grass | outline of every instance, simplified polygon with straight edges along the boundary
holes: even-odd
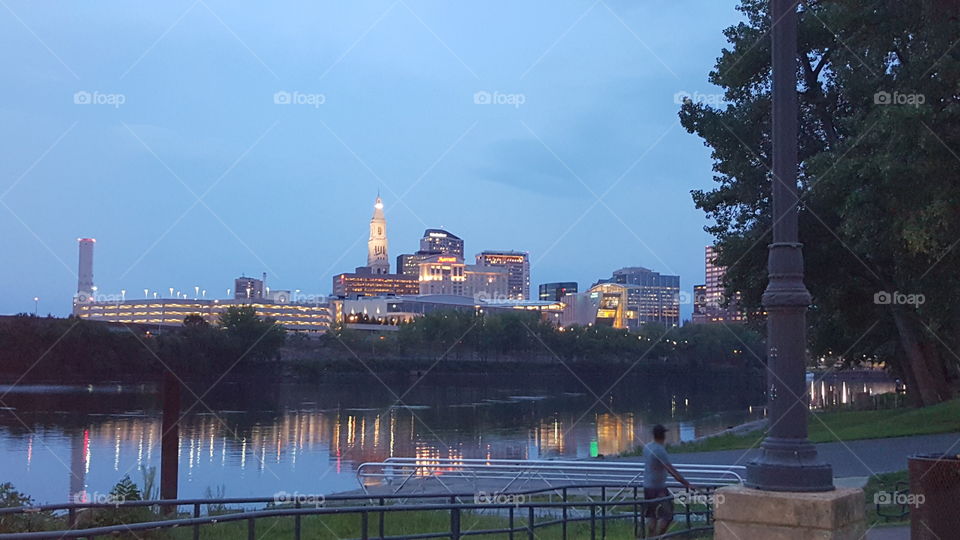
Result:
[[[417,512],[389,513],[385,514],[385,535],[390,536],[412,535],[433,532],[437,533],[451,530],[449,513],[444,511],[423,511]],[[310,516],[302,518],[302,538],[321,540],[331,540],[343,538],[360,538],[360,515],[328,515],[324,516]],[[259,540],[287,540],[293,538],[294,520],[291,516],[257,520],[255,537]],[[247,537],[247,521],[239,521],[202,527],[200,538],[204,540],[231,540]],[[461,516],[461,532],[504,528],[508,526],[508,520],[503,516],[465,512]],[[632,520],[627,519],[620,521],[607,521],[606,538],[610,540],[634,540]],[[590,538],[589,522],[568,524],[568,538]],[[535,529],[537,540],[552,540],[562,538],[560,525]],[[368,529],[371,537],[379,537],[378,514],[371,512],[369,516]],[[170,539],[183,540],[192,539],[192,529],[175,529],[170,532]],[[469,537],[484,540],[504,539],[506,533],[473,536]],[[519,528],[525,526],[527,519],[517,517],[514,526]],[[553,519],[542,515],[537,521],[545,521]],[[515,537],[526,537],[524,532],[516,532]],[[601,536],[599,519],[597,525],[597,537]],[[711,534],[700,538],[712,538]]]
[[[866,504],[867,526],[871,527],[875,525],[901,525],[909,521],[909,516],[889,518],[878,514],[875,502],[875,494],[879,491],[894,492],[898,483],[902,482],[901,488],[908,486],[908,472],[904,471],[875,475],[869,479],[864,489]],[[900,507],[884,507],[882,511],[886,514],[896,514]]]
[[[920,435],[955,432],[960,432],[960,399],[922,408],[903,408],[879,410],[811,412],[809,423],[809,437],[812,442],[817,443]],[[758,446],[765,434],[762,429],[748,433],[720,435],[689,443],[685,443],[671,446],[670,451],[676,453],[742,449]]]

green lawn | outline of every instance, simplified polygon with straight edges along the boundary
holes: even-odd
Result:
[[[876,525],[881,526],[885,524],[902,524],[909,521],[909,515],[902,518],[882,516],[878,514],[875,502],[875,494],[879,491],[894,492],[898,482],[903,482],[902,489],[906,489],[908,482],[908,471],[899,471],[897,472],[880,474],[870,478],[864,489],[866,503],[867,527]],[[884,514],[891,515],[898,512],[899,507],[889,507],[885,506],[881,509]]]
[[[862,411],[811,412],[809,420],[809,438],[814,443],[932,434],[939,433],[960,432],[960,399],[924,408],[904,408]],[[671,446],[670,451],[676,453],[739,449],[757,446],[766,433],[761,430],[744,434],[716,436],[699,441]]]

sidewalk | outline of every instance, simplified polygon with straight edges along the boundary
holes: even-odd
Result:
[[[907,470],[907,457],[911,454],[944,452],[949,451],[960,454],[960,433],[939,434],[827,443],[819,443],[815,445],[821,458],[832,465],[834,477],[868,477],[874,474]],[[690,464],[744,464],[759,455],[759,448],[691,453],[675,453],[670,456],[675,463]],[[613,458],[633,461],[642,461],[643,457],[631,456],[623,458]]]
[[[866,536],[866,540],[910,540],[910,527],[878,527],[869,530]]]

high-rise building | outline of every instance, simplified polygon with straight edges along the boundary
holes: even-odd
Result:
[[[600,280],[599,284],[612,283],[634,286],[628,289],[627,309],[637,313],[637,324],[644,324],[652,322],[659,323],[669,326],[679,326],[680,320],[679,298],[680,284],[680,276],[672,275],[664,275],[643,267],[626,267],[613,272],[612,278]]]
[[[234,299],[242,299],[246,300],[253,299],[264,299],[264,280],[242,276],[234,280]]]
[[[451,233],[442,229],[427,229],[420,241],[420,252],[425,252],[443,254],[454,255],[462,259],[464,258],[464,241]]]
[[[506,268],[465,264],[462,259],[453,255],[435,255],[426,259],[420,266],[420,295],[433,295],[437,294],[470,297],[487,301],[508,300],[508,273]]]
[[[707,315],[705,298],[706,298],[706,284],[700,284],[693,287],[693,302],[692,323],[702,323],[706,322]]]
[[[508,289],[507,294],[510,299],[527,300],[530,296],[530,271],[529,256],[528,252],[510,251],[484,251],[476,256],[477,265],[491,267],[503,267],[507,269],[508,275]]]
[[[426,229],[420,241],[420,250],[411,254],[402,254],[397,257],[397,274],[419,276],[421,263],[436,255],[451,255],[463,259],[464,255],[464,243],[462,239],[445,230],[439,229]]]
[[[78,269],[78,280],[77,293],[75,299],[76,302],[86,302],[93,301],[95,289],[93,271],[95,238],[80,238],[78,241],[79,248]]]
[[[390,264],[388,256],[388,245],[386,227],[386,222],[383,210],[384,206],[381,199],[378,194],[375,202],[373,215],[370,222],[370,231],[368,243],[368,254],[367,265],[373,274],[390,274]]]
[[[561,301],[564,295],[569,294],[573,294],[578,292],[578,282],[555,282],[551,283],[539,284],[539,300],[546,301]]]
[[[744,313],[739,307],[739,294],[728,299],[725,290],[724,280],[726,271],[725,267],[715,264],[719,254],[715,246],[706,246],[704,251],[705,273],[705,280],[703,300],[703,314],[698,321],[695,317],[694,322],[718,323],[723,322],[743,322],[746,318]]]

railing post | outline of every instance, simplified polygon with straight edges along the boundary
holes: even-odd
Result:
[[[636,538],[640,538],[640,533],[638,530],[639,506],[637,502],[638,498],[638,489],[636,485],[633,488],[633,517],[634,535]]]
[[[255,518],[248,518],[248,540],[256,540],[256,531]]]
[[[369,540],[368,529],[368,513],[365,511],[361,513],[361,540]]]
[[[75,527],[76,523],[76,509],[73,507],[71,507],[68,512],[68,525],[71,529]]]
[[[385,535],[385,513],[383,509],[385,505],[385,497],[380,497],[378,502],[380,509],[378,519],[378,529],[379,536],[382,540]]]
[[[591,540],[596,540],[596,508],[592,503],[590,506],[590,535]]]
[[[568,490],[565,486],[562,491],[563,500],[564,504],[562,508],[562,540],[567,540],[567,529],[568,509],[567,505],[568,501]]]
[[[534,523],[535,525],[535,515],[534,506],[532,505],[528,507],[528,540],[535,540]]]
[[[294,540],[300,540],[302,532],[301,517],[299,513],[295,515],[294,524]]]
[[[451,540],[460,540],[460,512],[458,507],[451,508],[450,521],[450,527],[451,531],[450,536]]]
[[[508,524],[509,530],[510,528],[509,535],[509,540],[514,540],[514,536],[515,522],[514,517],[515,511],[514,513],[515,508],[511,506],[509,509]]]
[[[195,523],[193,527],[193,540],[200,540],[200,523]],[[193,510],[193,518],[199,518],[201,513],[201,507],[200,503],[195,503]]]
[[[687,494],[686,501],[687,499],[686,511],[685,513],[687,529],[689,530],[691,527],[691,514],[692,504],[691,504],[693,500],[690,493],[690,489],[686,487],[686,496]]]
[[[606,536],[606,520],[607,506],[604,503],[601,508],[601,539],[605,540]],[[602,503],[606,502],[606,487],[601,485],[601,499]]]

